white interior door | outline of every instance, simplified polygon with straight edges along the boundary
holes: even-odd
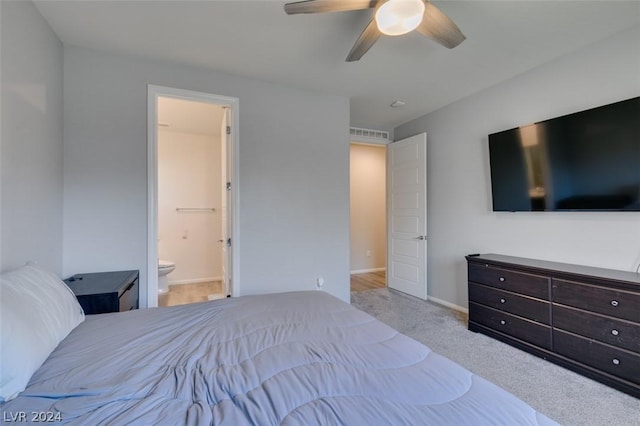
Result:
[[[427,256],[427,217],[426,132],[392,143],[388,145],[387,160],[387,215],[388,219],[387,250],[387,283],[389,287],[426,300],[427,296],[426,262]]]
[[[223,292],[229,296],[232,294],[231,269],[232,243],[231,238],[232,232],[231,219],[233,216],[230,211],[232,205],[232,191],[231,178],[232,174],[231,170],[232,164],[230,160],[232,142],[230,108],[225,108],[225,112],[223,116],[221,134],[221,181],[222,185],[221,200],[221,234],[222,256],[222,281]]]

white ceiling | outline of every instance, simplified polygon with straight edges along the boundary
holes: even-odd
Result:
[[[459,47],[449,50],[416,33],[398,37],[382,37],[359,62],[347,63],[343,61],[372,14],[370,10],[337,13],[287,16],[282,9],[285,2],[272,0],[252,1],[185,0],[165,1],[67,1],[48,0],[36,2],[37,7],[64,44],[191,65],[289,86],[349,97],[351,101],[351,126],[379,129],[389,129],[531,69],[539,65],[640,24],[640,1],[434,1],[435,5],[455,21],[468,38]],[[388,106],[397,99],[407,102],[404,107],[393,109]]]

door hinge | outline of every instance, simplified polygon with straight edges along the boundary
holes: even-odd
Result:
[[[226,185],[226,190],[229,191],[231,190],[231,182],[227,182]]]
[[[232,243],[232,242],[231,238],[228,238],[227,241],[227,246],[230,247],[231,247]]]
[[[231,135],[231,128],[230,126],[226,126],[226,133],[227,135]]]

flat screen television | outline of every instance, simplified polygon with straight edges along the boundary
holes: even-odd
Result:
[[[640,96],[615,103],[492,134],[488,136],[489,146],[493,211],[640,211]]]

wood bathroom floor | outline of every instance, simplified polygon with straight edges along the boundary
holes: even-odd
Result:
[[[170,285],[167,293],[158,296],[158,306],[172,306],[200,302],[209,300],[209,295],[216,295],[217,298],[222,298],[226,296],[222,293],[222,281],[207,282],[192,284]],[[361,291],[378,288],[384,288],[386,284],[385,280],[386,274],[385,270],[376,272],[351,275],[351,291]]]
[[[215,295],[220,298],[224,297],[222,290],[222,281],[213,281],[211,282],[207,282],[191,284],[169,285],[169,290],[167,293],[158,296],[158,306],[172,306],[200,302],[207,301],[210,295]]]

